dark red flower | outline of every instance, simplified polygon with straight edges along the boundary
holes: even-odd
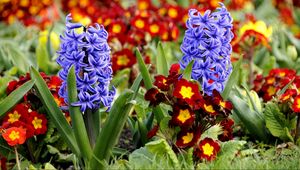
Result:
[[[149,89],[146,93],[144,97],[146,99],[144,100],[150,101],[150,106],[155,106],[161,103],[162,102],[166,101],[167,99],[165,95],[166,94],[164,94],[160,92],[159,91],[159,90],[155,88],[153,88]]]
[[[37,113],[38,112],[32,111],[29,115],[28,122],[34,129],[34,135],[37,135],[46,133],[47,129],[47,120],[45,116],[45,115]]]
[[[200,134],[193,132],[195,131],[190,130],[186,131],[187,130],[182,130],[177,136],[176,146],[180,148],[192,147],[197,141],[199,139],[200,135]]]
[[[213,103],[220,106],[222,108],[228,111],[232,110],[233,106],[231,102],[229,101],[224,101],[222,97],[218,91],[217,90],[213,90]]]
[[[131,67],[136,63],[136,59],[133,53],[130,49],[124,49],[120,51],[114,53],[112,57],[112,68],[114,72],[119,71],[117,70],[122,70],[122,69]]]
[[[220,146],[217,142],[210,138],[206,138],[202,140],[201,140],[198,146],[195,150],[195,154],[201,159],[205,159],[209,161],[213,160],[215,159],[217,154],[220,150]]]
[[[190,107],[186,105],[185,106],[181,106],[176,104],[174,105],[173,106],[173,113],[171,121],[171,124],[176,125],[182,127],[188,127],[192,125],[194,123],[195,119],[195,114]]]
[[[173,96],[181,100],[183,100],[187,103],[193,108],[197,103],[195,102],[200,100],[199,99],[203,98],[201,97],[199,88],[197,83],[193,83],[188,81],[184,79],[181,79],[176,82],[174,87]]]
[[[232,127],[234,124],[234,123],[233,119],[227,118],[229,119],[226,119],[222,120],[220,124],[222,128],[223,132],[222,134],[218,136],[218,139],[223,142],[225,141],[232,140],[233,138],[233,133],[232,135],[233,131]]]
[[[158,75],[154,77],[155,79],[154,83],[153,84],[161,90],[164,91],[168,91],[170,87],[170,84],[168,84],[167,79],[168,81],[167,77],[166,77],[162,75]]]

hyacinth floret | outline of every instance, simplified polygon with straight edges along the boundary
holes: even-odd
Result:
[[[110,108],[115,92],[114,86],[110,91],[110,82],[112,78],[112,71],[110,59],[110,48],[107,42],[108,34],[103,26],[98,25],[86,27],[79,23],[71,23],[71,15],[69,14],[66,18],[66,29],[63,36],[60,36],[61,42],[60,51],[58,51],[59,57],[57,58],[57,62],[62,68],[59,73],[59,77],[63,80],[63,82],[59,91],[59,95],[64,98],[65,102],[68,103],[66,85],[68,72],[73,64],[75,68],[76,82],[78,93],[78,102],[71,104],[74,106],[80,106],[81,111],[84,112],[88,109],[94,110],[98,109],[102,106]]]
[[[232,48],[230,43],[233,38],[232,27],[232,18],[230,14],[222,3],[220,3],[221,7],[217,8],[215,12],[208,10],[202,15],[195,9],[189,9],[189,17],[186,23],[187,29],[185,32],[184,38],[181,46],[181,50],[184,54],[180,62],[181,69],[185,69],[188,64],[194,59],[194,63],[192,69],[192,78],[200,82],[203,90],[206,94],[211,95],[213,90],[215,89],[221,93],[224,89],[225,84],[232,70],[232,67],[230,59]]]

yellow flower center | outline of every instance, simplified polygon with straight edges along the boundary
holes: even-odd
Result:
[[[296,108],[300,108],[300,99],[298,98],[296,102],[297,102]]]
[[[136,27],[141,29],[144,28],[145,24],[143,20],[139,19],[135,21],[135,25]]]
[[[184,109],[186,110],[180,110],[179,113],[178,120],[182,122],[183,123],[187,120],[191,118],[191,117],[190,113],[188,109]]]
[[[117,65],[122,66],[122,65],[125,66],[130,62],[126,55],[121,55],[123,56],[119,56],[117,60]]]
[[[206,111],[210,113],[214,113],[216,111],[214,110],[212,105],[208,105],[204,104],[204,107]]]
[[[11,131],[10,135],[9,133],[9,138],[13,141],[20,138],[19,133],[18,131],[13,131],[15,130]]]
[[[18,10],[16,14],[16,15],[18,18],[22,18],[24,16],[24,12],[22,10]]]
[[[183,144],[186,144],[191,142],[193,138],[193,133],[187,133],[187,135],[182,137],[183,141]]]
[[[271,87],[268,87],[267,92],[270,96],[274,95],[276,92],[275,88],[273,86],[269,86]]]
[[[122,28],[119,24],[115,24],[114,26],[113,24],[112,32],[115,33],[120,33]]]
[[[273,76],[271,79],[270,77],[267,81],[267,84],[273,84],[275,80],[275,78]]]
[[[147,9],[149,5],[148,4],[147,2],[143,1],[139,3],[138,4],[138,8],[139,10],[143,10]]]
[[[178,13],[176,9],[172,8],[171,7],[168,11],[168,15],[172,18],[176,18],[178,15]]]
[[[27,7],[29,5],[29,1],[27,0],[22,0],[18,3],[20,3],[20,6],[25,7]]]
[[[280,77],[284,77],[285,76],[285,72],[280,72],[279,75]]]
[[[159,31],[159,26],[156,24],[154,24],[150,26],[150,31],[153,33],[158,33]]]
[[[162,80],[162,81],[165,86],[167,81],[168,80],[164,79]]]
[[[194,92],[193,92],[191,87],[182,86],[179,93],[181,94],[183,99],[187,98],[190,99],[194,94]]]
[[[222,101],[220,103],[220,107],[221,105],[224,109],[226,107],[226,103]]]
[[[10,123],[14,123],[14,122],[18,121],[21,116],[17,111],[13,111],[15,112],[9,114],[8,116],[9,116],[8,122]]]
[[[214,147],[213,147],[208,143],[206,143],[203,147],[202,145],[203,152],[204,154],[209,156],[213,155]]]
[[[35,116],[33,121],[32,119],[32,123],[35,129],[43,128],[42,127],[42,119],[39,119],[36,117]]]

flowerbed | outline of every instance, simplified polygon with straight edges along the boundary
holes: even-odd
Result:
[[[13,1],[0,1],[0,158],[1,169],[249,169],[281,169],[286,168],[299,169],[300,119],[300,57],[300,4],[296,1],[208,1],[204,0],[188,1],[139,0],[135,1],[100,1],[92,0],[80,1],[70,0],[54,1],[17,0]]]

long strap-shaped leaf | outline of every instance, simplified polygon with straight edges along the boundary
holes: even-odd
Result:
[[[72,122],[72,125],[75,137],[83,158],[86,162],[91,158],[92,152],[91,146],[89,142],[89,140],[84,122],[82,114],[79,107],[77,106],[73,106],[70,104],[69,106],[69,110]],[[77,94],[76,79],[75,75],[74,66],[72,66],[69,72],[67,79],[67,83],[68,99],[69,103],[71,103],[77,102],[78,100]]]
[[[23,97],[33,86],[35,81],[33,80],[31,80],[25,83],[21,86],[19,87],[11,93],[4,99],[0,102],[0,118],[15,105],[20,101]]]
[[[134,95],[134,92],[130,90],[126,90],[117,98],[113,105],[111,109],[108,117],[106,121],[105,122],[104,126],[99,135],[96,141],[96,143],[93,154],[96,156],[91,158],[89,169],[105,169],[105,165],[101,164],[97,159],[102,161],[103,160],[107,160],[113,147],[116,143],[119,136],[129,113],[132,108],[133,104],[128,101],[128,99],[131,100],[133,95]]]
[[[48,114],[53,121],[61,135],[72,151],[74,153],[77,155],[80,155],[80,151],[76,142],[74,134],[71,128],[63,114],[57,105],[53,97],[46,84],[41,76],[38,71],[31,67],[30,72],[31,77],[35,80],[35,87],[39,94],[42,102],[46,107],[48,112]]]
[[[136,52],[136,54],[140,71],[144,81],[145,86],[147,90],[153,87],[151,78],[147,68],[143,60],[140,52],[137,47]],[[153,110],[155,114],[156,119],[158,123],[164,118],[164,114],[160,106],[156,106]]]
[[[229,96],[232,89],[237,82],[239,77],[240,72],[240,68],[243,60],[242,57],[241,57],[235,65],[235,66],[227,82],[224,90],[222,94],[221,94],[224,99],[226,100]]]
[[[168,74],[168,64],[166,59],[165,52],[164,50],[161,42],[158,42],[157,51],[158,49],[158,55],[156,56],[156,60],[157,74],[161,74],[167,76]]]

